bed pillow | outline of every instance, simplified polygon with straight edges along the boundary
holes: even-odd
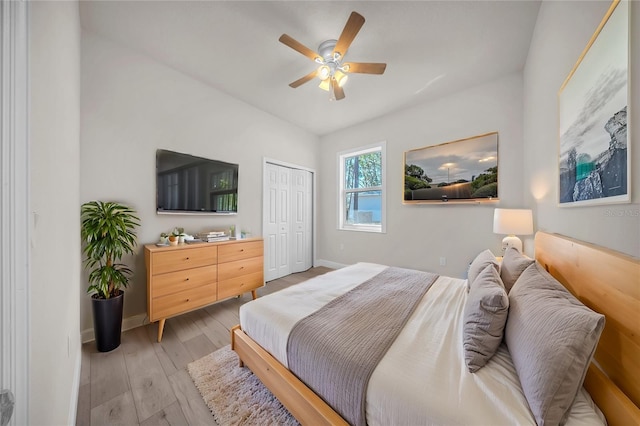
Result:
[[[507,320],[509,302],[508,297],[496,268],[492,264],[488,264],[471,284],[469,294],[466,301],[463,317],[463,345],[465,362],[470,372],[474,373],[486,364],[495,353],[503,339],[504,327]]]
[[[535,260],[525,256],[514,247],[508,247],[504,254],[502,262],[500,266],[500,275],[507,292],[508,293],[524,270],[528,268]]]
[[[580,302],[536,262],[522,273],[509,294],[509,313],[505,331],[505,339],[526,398],[538,425],[552,425],[563,424],[568,416],[574,400],[583,383],[585,375],[594,353],[605,322],[604,316],[593,311]]]
[[[468,272],[468,281],[467,290],[468,292],[471,284],[476,278],[485,268],[488,265],[493,265],[497,272],[499,269],[499,265],[494,254],[488,249],[487,249],[477,255],[470,265]]]

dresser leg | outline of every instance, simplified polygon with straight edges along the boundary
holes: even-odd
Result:
[[[165,319],[161,319],[159,322],[158,327],[158,335],[157,340],[160,344],[162,338],[164,326],[165,324]]]
[[[257,298],[257,294],[256,290],[253,290],[251,291],[253,300],[255,300]]]

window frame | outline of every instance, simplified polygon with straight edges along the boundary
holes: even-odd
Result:
[[[337,153],[338,169],[338,225],[338,230],[380,233],[386,233],[386,141],[380,142],[343,151]],[[349,189],[345,188],[345,160],[352,157],[378,151],[381,153],[381,185],[372,187],[360,188],[353,188]],[[347,224],[344,218],[346,193],[365,192],[369,191],[381,191],[381,207],[380,211],[381,219],[379,225],[373,224]]]

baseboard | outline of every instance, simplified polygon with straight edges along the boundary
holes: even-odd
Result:
[[[122,327],[122,331],[126,331],[135,328],[148,324],[148,319],[146,314],[139,314],[134,316],[123,319]],[[86,343],[95,340],[94,329],[90,328],[82,331],[81,335],[82,343]]]
[[[69,409],[68,425],[74,425],[76,424],[79,393],[80,381],[81,374],[82,350],[81,345],[78,345],[78,348],[76,356],[76,362],[73,381],[71,391],[71,397]]]
[[[316,266],[321,266],[333,269],[340,269],[345,267],[348,266],[348,265],[330,261],[322,259],[316,259],[315,267]]]

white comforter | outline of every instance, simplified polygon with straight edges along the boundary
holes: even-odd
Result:
[[[462,343],[462,315],[467,295],[465,280],[441,276],[427,293],[392,346],[374,371],[367,389],[367,421],[369,425],[424,425],[429,424],[452,425],[535,425],[535,421],[529,409],[508,351],[503,344],[487,365],[474,374],[468,372],[465,364]],[[322,275],[243,305],[240,309],[240,322],[243,330],[284,365],[287,366],[286,346],[289,333],[297,321],[314,312],[333,299],[384,270],[388,266],[366,263],[360,263]],[[574,404],[568,425],[599,425],[604,423],[604,417],[583,388]]]

